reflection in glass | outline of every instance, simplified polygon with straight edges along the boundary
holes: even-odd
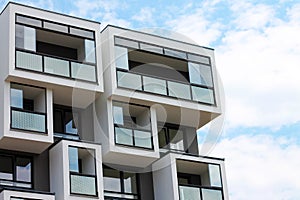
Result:
[[[139,75],[118,71],[117,73],[118,79],[118,86],[127,88],[137,90],[142,90],[142,87],[141,76]]]
[[[70,147],[68,148],[69,154],[69,169],[70,171],[79,173],[79,169],[78,156],[78,149],[75,147]]]
[[[96,63],[95,46],[95,42],[92,40],[88,40],[86,39],[84,40],[85,44],[85,61],[88,62],[92,63]]]
[[[113,112],[114,122],[115,124],[124,125],[123,112],[123,108],[118,106],[113,106]]]
[[[69,77],[70,75],[69,66],[69,62],[64,60],[47,57],[44,57],[44,69],[46,73],[47,73]]]
[[[134,136],[135,146],[147,148],[152,148],[152,143],[151,132],[142,131],[136,130],[134,130]]]
[[[79,122],[78,121],[78,114],[76,113],[69,112],[65,112],[65,118],[66,122],[65,127],[66,133],[73,134],[77,134],[78,132],[78,130],[75,125],[75,121]]]
[[[211,186],[222,187],[221,179],[220,174],[220,169],[218,165],[209,164],[209,170],[210,184]]]
[[[132,131],[131,129],[121,128],[115,127],[115,131],[116,143],[119,144],[129,145],[133,145],[133,140]]]
[[[116,68],[122,69],[129,70],[128,55],[127,48],[116,46],[114,47],[115,53],[115,62]]]
[[[191,99],[190,86],[188,85],[175,82],[168,81],[168,85],[169,95],[175,97],[185,99]]]
[[[214,94],[212,89],[203,88],[195,86],[192,86],[192,90],[193,100],[205,103],[214,104]]]
[[[89,81],[95,82],[96,80],[96,75],[95,66],[91,65],[83,64],[79,63],[71,62],[71,70],[72,78],[84,80]]]
[[[144,91],[155,93],[158,94],[167,95],[167,91],[166,82],[165,80],[160,80],[162,79],[147,77],[145,76],[143,77]]]
[[[42,60],[42,56],[29,53],[24,52],[16,51],[16,66],[17,68],[21,68],[30,70],[42,72],[42,65],[43,61]]]
[[[25,49],[27,50],[36,51],[36,31],[34,28],[22,26],[23,25],[16,25],[15,27],[16,29],[15,42],[16,40],[15,44],[17,48]]]
[[[190,62],[188,63],[189,69],[189,74],[190,82],[196,84],[203,85],[211,87],[213,86],[212,79],[211,70],[210,66],[208,66],[200,64]]]
[[[31,182],[31,160],[27,158],[17,158],[16,161],[16,177],[17,181],[30,182]]]
[[[10,101],[11,103],[11,107],[20,108],[22,109],[23,107],[23,91],[19,89],[17,89],[11,88],[10,93],[11,91],[11,97]]]

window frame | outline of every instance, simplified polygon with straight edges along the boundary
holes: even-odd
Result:
[[[19,154],[9,153],[4,152],[0,152],[0,156],[3,157],[8,157],[12,159],[12,171],[13,169],[12,176],[12,180],[2,179],[0,179],[0,181],[6,181],[10,183],[12,183],[13,186],[7,186],[9,187],[20,188],[29,189],[33,189],[34,187],[34,160],[32,156]],[[22,181],[18,181],[17,178],[17,158],[24,158],[30,160],[30,180],[31,180],[30,182]],[[25,184],[30,185],[30,187],[26,187],[16,186],[13,184]],[[0,187],[5,187],[6,185],[0,183]]]
[[[103,182],[103,186],[104,196],[105,196],[105,192],[114,194],[118,194],[131,195],[135,198],[132,198],[137,200],[140,199],[140,180],[139,180],[140,178],[138,174],[136,173],[126,172],[115,169],[108,166],[104,164],[102,165],[103,173],[103,178],[105,177],[104,174],[104,170],[107,169],[113,170],[119,173],[120,189],[122,190],[117,192],[115,191],[104,190],[104,180]],[[135,175],[136,181],[136,189],[137,193],[131,193],[125,192],[125,184],[124,173],[130,173]],[[118,197],[113,197],[107,196],[107,198],[117,198]],[[104,197],[105,198],[106,200],[106,197]],[[124,198],[119,198],[122,199]]]

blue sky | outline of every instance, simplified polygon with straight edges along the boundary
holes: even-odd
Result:
[[[103,29],[106,24],[112,24],[133,29],[151,29],[156,28],[175,32],[201,45],[211,47],[215,49],[217,67],[224,87],[225,105],[225,119],[215,123],[223,130],[213,149],[210,149],[211,155],[225,157],[230,199],[245,200],[283,199],[288,200],[300,199],[300,77],[300,0],[290,0],[188,0],[154,0],[150,1],[142,0],[71,0],[26,0],[17,2],[27,4],[54,11],[100,21]],[[204,141],[210,126],[216,126],[211,124],[199,132],[200,142]],[[7,1],[0,0],[0,8],[4,7]]]

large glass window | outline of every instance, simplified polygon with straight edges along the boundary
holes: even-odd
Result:
[[[139,147],[150,149],[153,149],[152,142],[152,135],[150,117],[150,110],[148,107],[118,102],[113,102],[113,116],[115,131],[115,140],[116,144]]]
[[[45,89],[40,88],[31,86],[23,85],[12,83],[11,86],[10,93],[11,115],[11,128],[16,129],[32,131],[46,133],[46,98]]]
[[[16,25],[16,47],[22,49],[33,51],[36,51],[36,31],[34,28],[28,27],[21,25]]]
[[[79,132],[77,126],[78,128],[79,122],[79,110],[74,108],[69,107],[60,105],[54,105],[54,130],[55,136],[75,139],[79,139],[79,135],[78,134]]]
[[[103,175],[104,185],[105,199],[116,198],[125,198],[125,197],[129,199],[137,199],[138,195],[137,184],[137,175],[134,173],[125,172],[116,170],[111,168],[104,165],[103,168]]]
[[[189,62],[189,70],[190,82],[195,84],[202,85],[210,87],[213,87],[212,78],[212,74],[210,66],[204,65],[202,64]]]
[[[0,185],[7,186],[13,186],[18,187],[31,188],[32,186],[32,172],[31,168],[32,164],[32,159],[28,157],[24,157],[12,155],[6,155],[0,154]]]
[[[69,160],[70,182],[70,190],[72,194],[86,195],[93,196],[98,196],[97,187],[96,164],[95,161],[95,151],[91,149],[80,148],[76,147],[69,146],[68,150],[69,154]]]

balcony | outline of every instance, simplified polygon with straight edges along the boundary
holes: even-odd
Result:
[[[76,61],[69,60],[61,58],[40,53],[35,53],[28,51],[20,50],[16,50],[16,68],[28,70],[42,73],[51,75],[64,77],[72,79],[77,79],[87,81],[96,82],[96,70],[95,65],[91,64],[87,64]]]
[[[208,188],[203,187],[189,186],[180,185],[179,188],[180,196],[180,200],[223,200],[222,193],[222,191],[221,190]]]
[[[71,186],[70,184],[72,194],[80,194],[84,195],[97,196],[97,189],[96,185],[97,183],[96,176],[94,175],[82,174],[78,173],[70,172],[70,178]]]
[[[11,129],[22,130],[39,133],[47,133],[46,125],[47,117],[45,112],[46,108],[46,98],[45,89],[41,88],[18,84],[12,83],[10,92],[11,94]]]
[[[94,83],[97,82],[96,56],[95,47],[95,39],[94,32],[92,31],[68,25],[30,17],[21,15],[16,15],[15,35],[16,59],[16,69],[20,69],[50,75],[76,80],[86,81]]]
[[[119,37],[115,37],[115,59],[117,82],[117,86],[121,88],[133,90],[141,92],[154,94],[168,97],[211,105],[216,105],[215,99],[213,78],[211,62],[209,57],[171,49]]]
[[[139,105],[129,104],[118,102],[113,102],[113,108],[115,139],[115,143],[118,145],[124,145],[130,147],[149,149],[152,150],[153,148],[152,134],[150,122],[150,110],[148,107]]]

